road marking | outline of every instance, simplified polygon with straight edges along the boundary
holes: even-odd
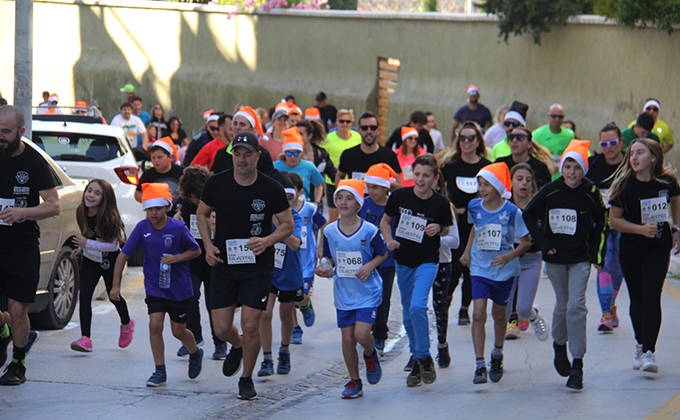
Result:
[[[135,295],[144,288],[144,275],[138,275],[133,278],[128,284],[121,289],[121,295],[123,295],[131,297]]]
[[[404,325],[403,327],[403,323],[400,328],[399,334],[395,337],[391,339],[388,339],[385,344],[384,353],[387,353],[391,351],[399,340],[406,335],[406,331]]]

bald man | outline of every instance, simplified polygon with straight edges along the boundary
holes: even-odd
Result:
[[[563,107],[559,104],[554,104],[550,106],[549,111],[546,116],[548,124],[542,126],[532,132],[533,141],[549,150],[555,163],[555,168],[559,168],[559,161],[563,152],[574,137],[574,132],[561,126],[565,118],[565,113]],[[560,176],[558,172],[553,175],[553,180]]]

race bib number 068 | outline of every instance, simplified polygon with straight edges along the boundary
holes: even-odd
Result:
[[[357,272],[363,265],[361,251],[351,252],[336,251],[337,259],[337,273],[338,277],[343,277],[347,278],[356,277]]]

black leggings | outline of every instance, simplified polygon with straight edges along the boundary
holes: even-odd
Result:
[[[437,335],[439,344],[445,344],[447,341],[448,316],[451,299],[448,293],[449,289],[449,285],[451,278],[451,263],[440,263],[436,277],[434,281],[432,290],[433,294],[433,305],[435,314],[437,330]]]
[[[670,260],[670,250],[666,248],[656,248],[645,250],[637,250],[633,253],[625,252],[621,248],[619,258],[622,271],[626,282],[630,297],[630,315],[634,330],[636,342],[643,345],[643,352],[651,351],[655,353],[655,347],[661,324],[662,315],[661,310],[661,295]]]
[[[114,267],[119,251],[106,254],[105,253],[101,264],[83,257],[81,262],[80,277],[80,303],[79,308],[81,332],[82,336],[91,337],[92,308],[91,303],[94,291],[99,281],[100,277],[104,278],[106,289],[109,294],[112,287]],[[115,307],[120,317],[121,325],[127,325],[130,321],[128,309],[125,299],[121,296],[119,301],[110,301]]]

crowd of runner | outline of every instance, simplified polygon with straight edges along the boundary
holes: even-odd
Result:
[[[241,370],[238,397],[249,400],[257,395],[252,379],[261,350],[259,377],[289,373],[294,365],[290,344],[303,344],[303,329],[314,326],[315,312],[312,302],[314,276],[334,278],[333,294],[349,378],[341,398],[354,398],[364,395],[356,343],[361,345],[368,383],[377,385],[382,375],[380,359],[385,348],[392,288],[396,276],[411,356],[406,366],[408,387],[436,382],[438,368],[448,368],[451,361],[447,332],[453,293],[460,282],[462,290],[457,325],[471,324],[475,361],[473,383],[499,382],[503,375],[503,346],[531,327],[541,343],[553,336],[554,367],[570,389],[583,389],[583,361],[586,350],[586,289],[592,266],[597,270],[597,292],[602,313],[598,331],[609,334],[619,325],[616,299],[624,279],[630,292],[630,317],[635,335],[633,369],[658,373],[655,348],[661,322],[661,293],[672,251],[680,241],[680,190],[677,179],[664,165],[664,155],[674,144],[670,127],[659,119],[660,101],[649,98],[631,124],[623,130],[613,122],[603,126],[595,143],[579,139],[561,104],[554,104],[546,111],[547,124],[530,131],[526,124],[528,105],[517,101],[499,108],[494,117],[479,101],[480,89],[472,84],[467,90],[467,103],[455,111],[453,128],[446,142],[431,112],[414,111],[405,125],[395,128],[384,146],[377,141],[382,131],[376,114],[332,107],[323,91],[315,95],[317,106],[302,110],[290,95],[269,110],[239,104],[232,114],[210,110],[204,113],[205,128],[190,139],[176,116],[166,118],[160,104],[146,114],[132,84],[120,89],[128,97],[110,123],[123,129],[136,155],[154,164],[142,174],[135,196],[148,216],[130,232],[124,232],[112,186],[100,178],[89,181],[76,215],[81,235],[73,239],[73,259],[81,259],[80,322],[82,337],[71,344],[73,351],[93,352],[91,295],[101,276],[121,321],[119,347],[130,345],[135,327],[120,289],[123,269],[131,253],[142,250],[151,347],[155,368],[145,385],[155,387],[167,383],[162,328],[167,312],[173,336],[182,342],[176,356],[189,358],[188,374],[193,380],[201,373],[204,341],[199,306],[202,283],[214,348],[213,359],[224,359],[223,374],[231,377]],[[26,355],[31,345],[27,307],[34,300],[39,274],[38,221],[60,213],[55,185],[41,156],[19,140],[25,131],[23,113],[13,106],[0,107],[0,292],[9,298],[9,312],[0,313],[0,366],[6,362],[8,344],[13,341],[13,353],[0,384],[17,385],[26,381]],[[556,299],[551,323],[534,301],[543,267],[553,287]],[[437,329],[437,356],[432,358],[427,310],[431,292]],[[488,365],[485,359],[485,325],[490,299],[494,338]],[[272,321],[278,299],[282,339],[274,363]],[[46,93],[38,113],[60,113],[57,94]],[[173,196],[164,180],[172,177],[179,185],[179,196]],[[233,322],[240,308],[240,326]]]

